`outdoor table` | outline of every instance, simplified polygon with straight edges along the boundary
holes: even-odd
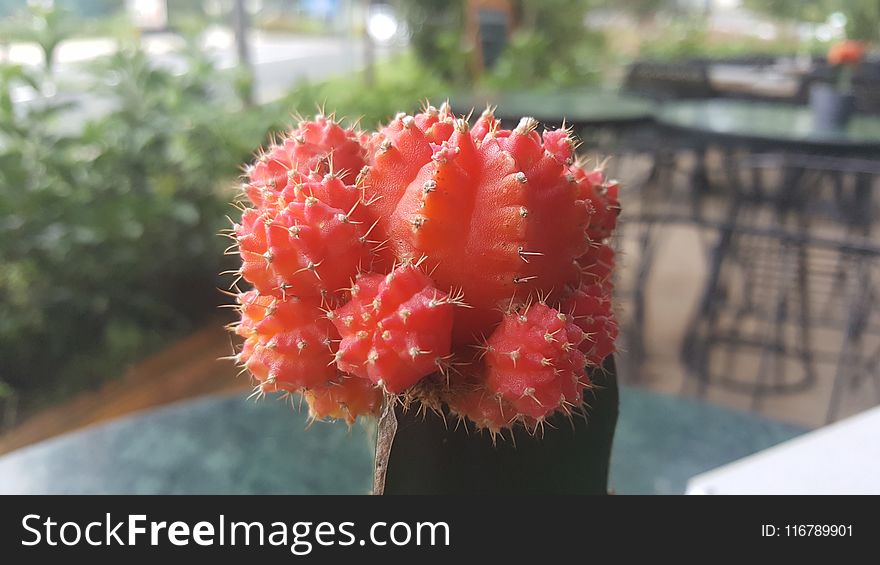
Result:
[[[810,107],[776,103],[719,99],[665,103],[656,114],[657,125],[662,129],[708,143],[724,143],[745,145],[756,151],[766,150],[787,151],[851,157],[860,156],[872,157],[880,156],[880,117],[857,115],[853,117],[845,130],[837,132],[821,131],[814,129]]]
[[[846,129],[839,131],[823,131],[815,129],[809,107],[778,103],[722,99],[669,102],[658,108],[655,114],[657,138],[665,141],[655,150],[655,163],[669,162],[668,154],[684,149],[693,151],[697,157],[691,178],[692,198],[697,199],[709,186],[705,163],[706,149],[711,146],[720,147],[726,156],[739,152],[753,154],[768,153],[810,156],[858,158],[872,159],[880,157],[880,117],[859,115],[853,116]],[[802,168],[786,171],[791,177],[786,182],[790,185],[798,181]],[[728,168],[735,168],[736,164],[729,164]]]
[[[711,146],[719,147],[727,157],[738,152],[752,154],[768,153],[807,156],[836,157],[873,159],[880,157],[880,117],[859,115],[853,116],[846,129],[839,131],[823,131],[815,129],[809,107],[778,103],[721,99],[674,102],[665,104],[657,110],[655,117],[658,138],[665,142],[655,150],[655,163],[669,162],[663,155],[683,149],[693,150],[696,156],[696,165],[691,176],[692,198],[696,201],[709,186],[705,163],[705,150]],[[788,186],[797,183],[803,171],[799,166],[786,170]],[[727,163],[729,176],[735,173],[736,163]]]
[[[0,458],[0,493],[94,493],[171,494],[194,493],[233,494],[368,494],[372,478],[372,435],[365,426],[356,425],[349,431],[344,423],[316,423],[307,430],[305,414],[292,411],[288,403],[268,399],[258,403],[246,400],[243,394],[209,396],[147,411],[30,446]],[[802,434],[805,429],[700,402],[622,386],[620,416],[614,442],[610,484],[618,494],[683,494],[688,478]]]
[[[873,184],[880,171],[880,117],[855,115],[843,131],[823,131],[815,129],[809,107],[738,100],[704,100],[667,103],[656,114],[657,135],[666,141],[657,153],[691,150],[696,157],[687,192],[678,191],[671,175],[657,174],[658,182],[645,190],[642,209],[656,216],[645,223],[683,220],[719,235],[710,252],[702,298],[686,337],[683,360],[703,393],[710,379],[751,395],[756,409],[765,394],[801,391],[816,382],[816,359],[840,354],[820,350],[811,337],[816,325],[832,321],[832,317],[814,315],[818,302],[814,297],[820,269],[813,269],[812,249],[835,254],[821,269],[828,269],[837,295],[843,296],[850,289],[840,323],[850,342],[861,339],[865,329],[863,312],[871,308],[858,296],[870,296],[872,284],[868,263],[874,259],[866,252],[854,257],[849,248],[854,238],[869,240],[875,225]],[[728,367],[715,379],[709,376],[708,339],[729,348],[743,346],[761,351],[761,356],[792,356],[801,366],[801,377],[785,381],[782,370],[769,369],[763,358],[750,379],[732,379]],[[736,306],[737,322],[721,333],[716,332],[721,308],[731,294],[729,268],[742,271],[746,306]],[[655,243],[650,226],[643,236],[638,282],[648,278]],[[714,147],[721,150],[723,183],[710,183],[706,168],[705,151]],[[761,331],[776,335],[746,338],[738,328],[747,314],[769,324]],[[839,391],[841,375],[853,361],[840,359],[834,390]],[[778,172],[779,181],[776,187],[766,187],[763,172]],[[793,345],[787,345],[784,333],[791,324],[799,334]],[[644,297],[636,297],[634,314],[637,319],[643,317]],[[754,296],[770,297],[765,306],[753,306]],[[714,195],[715,217],[705,204],[709,195]],[[829,409],[829,421],[835,417],[836,392]],[[660,205],[672,210],[665,218],[656,212]],[[767,284],[763,289],[752,283],[761,276]],[[837,239],[822,238],[830,229]]]

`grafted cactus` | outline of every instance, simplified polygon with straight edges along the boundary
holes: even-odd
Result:
[[[358,416],[377,413],[384,397],[386,408],[415,406],[487,432],[487,438],[545,431],[545,423],[584,414],[584,395],[596,395],[594,378],[612,353],[618,330],[611,306],[614,252],[608,244],[619,212],[616,183],[606,180],[601,170],[587,168],[575,156],[576,141],[568,129],[538,132],[536,120],[524,117],[514,129],[503,129],[489,108],[472,124],[443,105],[412,115],[400,114],[373,135],[348,129],[326,115],[302,123],[262,153],[248,169],[242,192],[249,204],[230,232],[243,262],[239,275],[254,289],[238,292],[241,322],[233,326],[245,343],[235,358],[254,375],[257,394],[279,391],[304,395],[313,419],[343,419],[351,424]]]

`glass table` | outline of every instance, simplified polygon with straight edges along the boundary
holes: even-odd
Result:
[[[355,426],[350,432],[344,424],[316,423],[307,430],[305,414],[292,411],[287,403],[267,400],[257,403],[246,401],[243,394],[209,396],[141,413],[33,445],[0,458],[0,494],[16,493],[249,494],[365,494],[372,483],[372,436],[365,427]],[[807,430],[700,402],[622,387],[619,421],[614,444],[610,485],[619,494],[682,494],[690,477],[797,436]]]
[[[821,131],[814,128],[810,107],[761,102],[715,99],[707,100],[666,103],[655,113],[658,126],[719,142],[726,140],[748,143],[763,149],[786,149],[852,156],[856,154],[880,155],[880,117],[857,115],[852,118],[847,128],[841,131]]]

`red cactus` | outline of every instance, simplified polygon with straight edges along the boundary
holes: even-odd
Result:
[[[421,120],[406,116],[397,119],[376,136],[382,140],[362,183],[367,196],[382,196],[376,204],[380,230],[390,241],[391,250],[397,259],[427,257],[426,265],[439,287],[460,286],[471,309],[456,316],[455,342],[466,343],[479,335],[488,335],[500,319],[499,309],[513,300],[524,300],[540,293],[550,298],[566,285],[576,283],[578,274],[573,261],[587,250],[584,234],[588,218],[575,183],[566,175],[569,157],[559,152],[569,134],[548,133],[548,148],[535,131],[536,121],[526,118],[513,131],[492,129],[481,140],[473,137],[465,120],[457,120],[450,137],[438,144],[417,126]]]
[[[500,394],[489,391],[485,386],[473,386],[457,390],[448,396],[447,400],[452,414],[462,419],[466,418],[475,424],[478,429],[485,429],[494,435],[509,427],[514,423],[518,413]]]
[[[586,170],[575,158],[576,141],[567,129],[537,132],[535,120],[525,117],[514,130],[504,130],[489,109],[471,127],[445,105],[412,115],[400,114],[369,138],[322,116],[300,124],[250,166],[243,191],[254,207],[244,210],[233,232],[242,260],[241,277],[255,288],[240,296],[241,321],[236,330],[246,339],[237,358],[256,376],[261,390],[303,391],[313,419],[353,419],[376,411],[381,394],[406,394],[437,410],[445,402],[451,412],[494,434],[519,422],[534,427],[555,412],[579,406],[586,381],[585,365],[598,365],[611,351],[618,331],[611,306],[614,251],[607,243],[615,228],[619,211],[617,183],[607,180],[601,169]],[[442,371],[445,379],[425,378]]]
[[[309,415],[312,420],[344,420],[351,426],[359,416],[376,415],[381,405],[382,397],[381,391],[369,382],[362,379],[342,377],[317,387],[312,388],[304,392],[304,396],[309,408]]]
[[[581,392],[588,383],[584,370],[586,361],[578,348],[584,338],[583,332],[566,314],[540,303],[509,313],[486,343],[486,380],[488,389],[499,394],[516,409],[519,414],[540,420],[559,409],[581,405]]]
[[[314,197],[308,196],[301,200],[290,202],[285,208],[253,209],[244,212],[241,225],[236,226],[236,234],[243,263],[242,276],[264,295],[285,296],[289,290],[301,297],[335,297],[361,268],[370,263],[369,250],[365,242],[362,226],[356,223],[342,210],[331,207]]]
[[[293,170],[305,174],[314,172],[322,176],[329,173],[335,173],[347,184],[352,184],[357,174],[366,163],[366,153],[362,143],[361,135],[353,130],[341,127],[332,117],[317,115],[313,121],[302,121],[276,144],[265,151],[247,171],[250,183],[255,186],[281,190],[286,183],[289,171]]]
[[[581,280],[588,283],[598,283],[610,290],[612,283],[611,277],[615,263],[614,252],[613,248],[606,244],[599,244],[578,259],[578,264],[581,270]]]
[[[610,237],[616,227],[617,220],[620,210],[618,198],[619,186],[617,181],[606,181],[603,171],[599,169],[588,171],[579,167],[571,167],[570,174],[577,184],[580,198],[585,202],[589,216],[589,222],[587,233],[589,240],[594,243],[599,243]]]
[[[599,366],[605,358],[613,352],[615,340],[618,334],[618,326],[612,311],[612,303],[609,286],[596,283],[582,285],[576,290],[571,295],[561,306],[563,311],[571,314],[574,322],[584,333],[584,339],[578,348],[585,354],[588,363],[595,366]]]
[[[332,319],[342,338],[336,357],[338,368],[355,376],[368,379],[391,393],[401,392],[422,378],[436,371],[450,351],[450,335],[453,317],[453,300],[435,288],[430,278],[413,265],[403,265],[386,275],[372,274],[359,276],[351,291],[352,297],[349,303],[332,312]]]
[[[238,299],[241,309],[242,319],[235,331],[246,339],[243,348],[237,357],[259,382],[258,388],[264,392],[285,391],[296,392],[304,389],[323,385],[335,377],[337,371],[332,365],[334,355],[331,349],[331,344],[338,334],[317,306],[293,297],[282,300],[275,297],[261,295],[252,290],[241,294]]]

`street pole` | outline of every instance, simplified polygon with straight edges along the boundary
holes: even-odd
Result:
[[[250,52],[247,33],[249,28],[249,19],[245,4],[245,0],[235,0],[233,6],[233,28],[239,65],[242,71],[247,73],[249,84],[253,85]],[[253,105],[253,89],[251,85],[245,92],[245,102],[249,105]]]
[[[375,83],[375,47],[372,38],[369,33],[369,25],[370,7],[373,0],[362,0],[364,14],[363,18],[364,64],[364,79],[367,86],[373,86]]]

